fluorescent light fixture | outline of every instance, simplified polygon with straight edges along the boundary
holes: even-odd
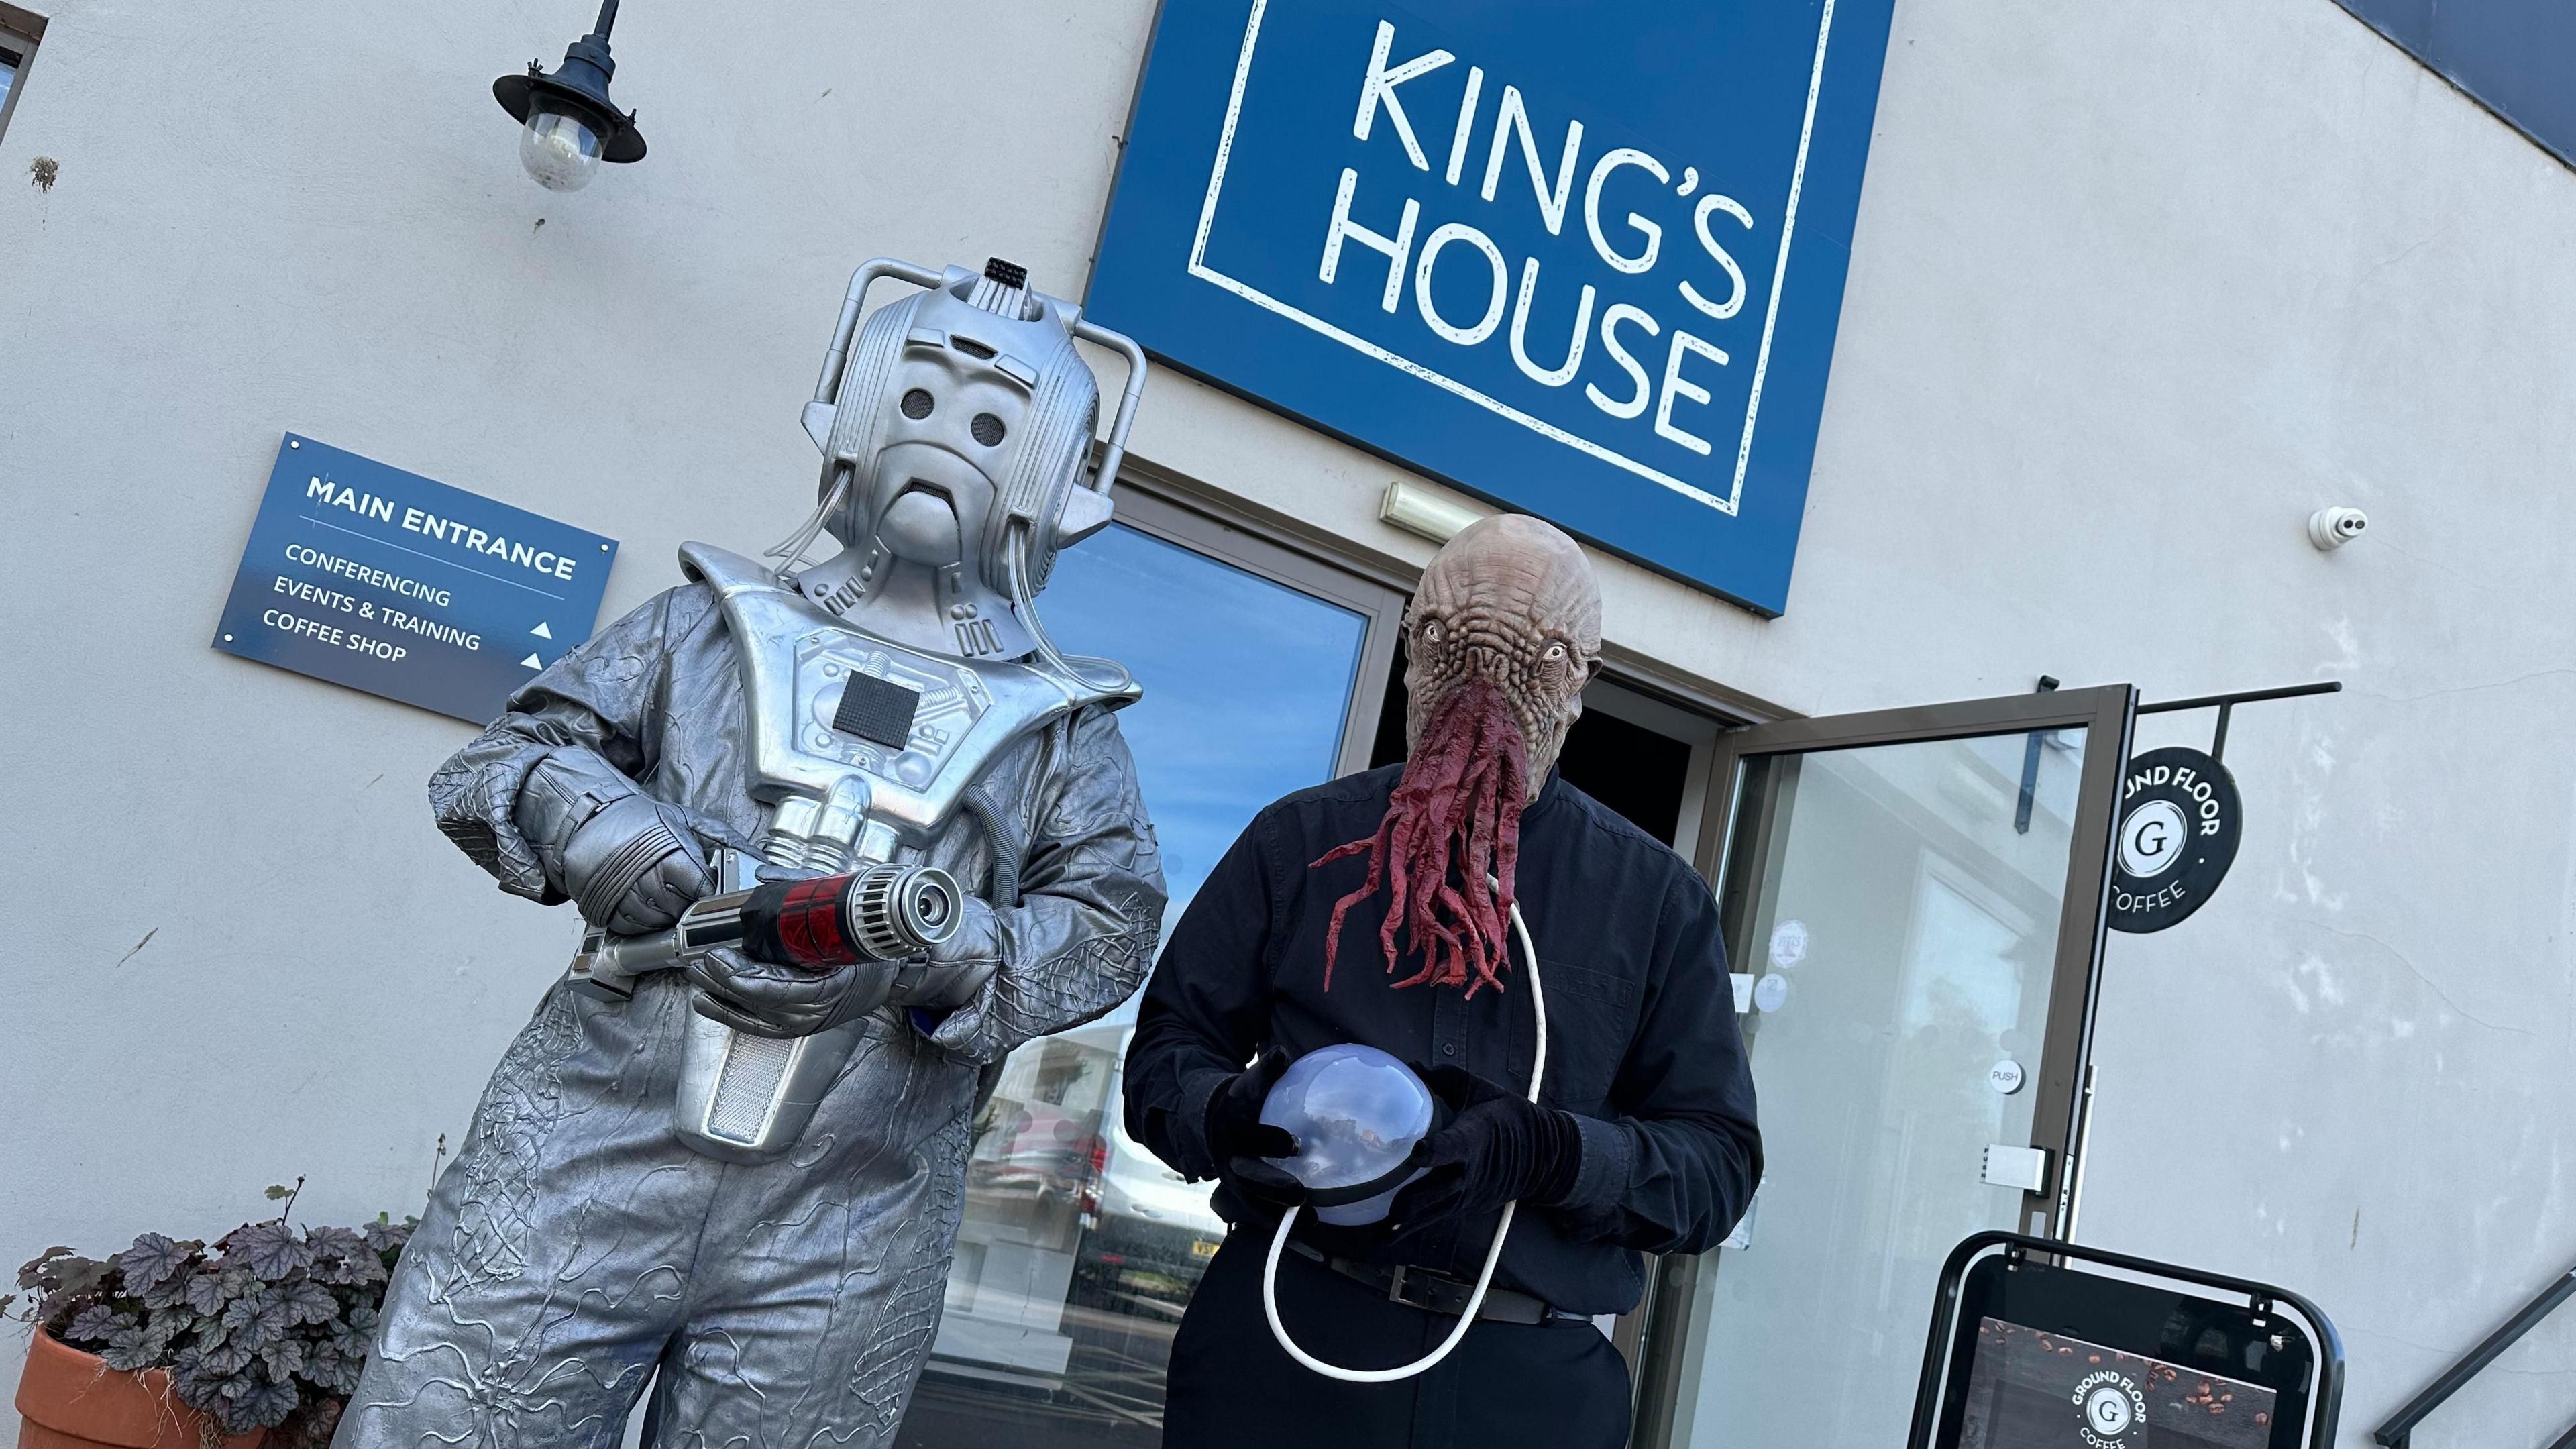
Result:
[[[1490,510],[1471,505],[1445,492],[1401,480],[1388,484],[1379,511],[1380,520],[1438,543],[1445,543],[1469,524],[1489,515]]]

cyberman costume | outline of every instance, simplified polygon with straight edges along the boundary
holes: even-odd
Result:
[[[1157,940],[1165,890],[1130,758],[1110,711],[1137,697],[1123,670],[1057,653],[1032,607],[1056,552],[1109,522],[1109,488],[1143,382],[1142,353],[995,261],[980,275],[873,261],[853,278],[806,426],[826,455],[817,513],[768,567],[703,544],[681,550],[687,579],[549,667],[430,782],[439,826],[514,894],[576,903],[592,928],[571,971],[508,1050],[391,1283],[376,1349],[334,1440],[342,1446],[614,1446],[655,1370],[647,1443],[777,1447],[890,1443],[939,1321],[979,1088],[1013,1046],[1100,1015],[1134,991]],[[1084,479],[1100,397],[1075,336],[1124,352],[1131,374],[1101,467]],[[867,285],[888,275],[926,288],[859,320]],[[798,573],[804,551],[827,528],[846,549]]]

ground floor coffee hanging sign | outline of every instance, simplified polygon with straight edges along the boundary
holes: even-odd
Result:
[[[2198,750],[2171,746],[2133,757],[2124,775],[2120,821],[2112,875],[2109,926],[2128,933],[2151,933],[2176,925],[2197,910],[2215,890],[2232,864],[2242,832],[2241,800],[2231,776],[2218,760]]]

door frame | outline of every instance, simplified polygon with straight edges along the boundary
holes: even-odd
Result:
[[[1746,882],[1734,880],[1735,814],[1740,805],[1747,759],[1901,743],[2086,728],[2086,740],[2060,915],[2030,1145],[2048,1150],[2052,1169],[2041,1192],[2025,1194],[2016,1228],[2054,1238],[2070,1230],[2074,1189],[2081,1177],[2087,1074],[2103,947],[2120,783],[2130,755],[2138,692],[2131,684],[2108,685],[1770,722],[1732,731],[1717,739],[1694,859],[1716,893],[1731,934]],[[1682,1391],[1696,1381],[1689,1358],[1689,1313],[1704,1283],[1703,1255],[1667,1255],[1654,1261],[1640,1349],[1634,1444],[1640,1449],[1671,1449]]]

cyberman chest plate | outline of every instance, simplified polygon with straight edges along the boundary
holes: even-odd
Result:
[[[968,661],[922,653],[850,627],[779,584],[769,570],[724,550],[691,543],[680,551],[684,570],[717,593],[744,689],[750,794],[772,808],[756,865],[728,851],[718,863],[718,895],[699,902],[671,931],[613,942],[594,931],[573,965],[575,981],[622,996],[633,977],[741,939],[740,893],[777,874],[865,881],[891,876],[902,852],[925,853],[963,807],[975,810],[995,838],[995,890],[1010,896],[1001,861],[1019,854],[1000,839],[1026,802],[994,799],[977,781],[1013,744],[1075,708],[1134,695],[1027,665]],[[862,1017],[794,1039],[746,1035],[695,1013],[688,1020],[674,1108],[676,1134],[691,1149],[722,1160],[756,1162],[779,1156],[795,1143],[867,1028]],[[920,942],[852,923],[865,955],[929,977]],[[965,963],[952,969],[970,987],[990,963]],[[908,976],[897,974],[889,1000],[904,1005]]]
[[[950,821],[981,772],[1016,741],[1074,708],[1121,697],[1053,672],[1014,663],[972,662],[921,653],[853,629],[777,583],[766,569],[723,550],[692,543],[681,550],[684,566],[716,591],[734,644],[745,692],[752,795],[774,808],[760,854],[772,865],[828,872],[861,863],[891,861],[904,849],[925,850]]]

